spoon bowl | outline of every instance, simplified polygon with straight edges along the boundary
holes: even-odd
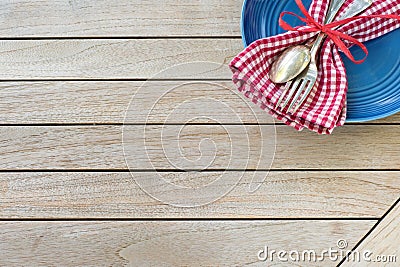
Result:
[[[311,60],[311,55],[310,48],[304,45],[296,45],[298,46],[293,46],[285,50],[277,59],[272,65],[269,74],[269,79],[275,83],[283,83],[291,80],[298,76],[303,70],[307,67]]]

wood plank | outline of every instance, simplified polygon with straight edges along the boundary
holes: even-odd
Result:
[[[353,126],[338,127],[331,136],[317,136],[308,130],[300,133],[284,126],[277,126],[277,150],[275,156],[273,167],[280,168],[287,168],[302,169],[306,168],[321,169],[399,169],[400,165],[400,161],[396,157],[399,153],[399,144],[396,140],[399,133],[399,126],[383,125],[361,125]]]
[[[49,219],[72,218],[275,218],[380,218],[398,197],[400,192],[399,172],[319,172],[257,172],[235,173],[211,172],[157,173],[117,173],[91,172],[84,173],[72,172],[50,173],[46,172],[12,173],[0,173],[0,218],[45,218]],[[169,204],[177,204],[181,203],[192,204],[199,203],[199,199],[208,205],[186,208],[169,205],[158,200],[165,199],[165,186],[162,182],[161,177],[177,186],[185,186],[191,188],[201,188],[218,179],[222,179],[225,187],[212,184],[206,191],[195,190],[189,195],[179,188],[174,191]],[[143,187],[143,180],[150,180],[155,176],[160,178],[153,188]],[[250,186],[254,181],[254,176],[263,182],[256,191],[249,191]],[[213,198],[217,191],[218,197]],[[147,189],[147,193],[140,188]]]
[[[399,229],[400,221],[400,204],[398,203],[390,212],[354,251],[362,253],[366,251],[372,252],[366,255],[368,259],[364,259],[361,255],[363,266],[399,266],[400,256],[400,227]],[[360,266],[358,262],[357,254],[352,253],[342,266]]]
[[[34,37],[38,36],[57,37],[84,36],[82,37],[122,36],[240,36],[240,18],[242,1],[233,0],[207,0],[185,1],[165,0],[161,2],[152,0],[148,1],[134,0],[95,0],[77,1],[43,0],[39,2],[20,0],[14,1],[1,1],[0,5],[2,26],[0,30],[0,37]]]
[[[255,266],[270,264],[287,266],[288,262],[280,262],[276,255],[271,262],[269,258],[265,262],[258,260],[258,253],[267,246],[269,250],[283,250],[288,251],[297,250],[301,253],[306,250],[314,250],[318,256],[330,247],[335,248],[338,239],[346,239],[349,245],[354,245],[368,230],[376,222],[369,220],[364,221],[227,221],[127,222],[0,222],[0,248],[2,252],[0,262],[1,266],[20,266],[29,261],[30,265],[73,266],[188,266],[199,263],[204,266],[241,266],[248,265]],[[325,254],[324,261],[310,262],[291,262],[296,265],[335,266],[335,261],[331,261]]]
[[[209,164],[209,169],[219,169],[223,168],[234,169],[256,168],[262,162],[271,165],[274,149],[274,128],[266,126],[261,127],[251,126],[189,125],[185,127],[173,125],[167,126],[162,132],[166,143],[160,144],[161,139],[160,132],[162,126],[134,126],[102,126],[94,127],[90,126],[78,127],[71,126],[51,127],[46,126],[34,127],[6,127],[0,128],[0,168],[13,170],[22,169],[127,169],[124,156],[123,149],[133,169],[175,168],[180,167],[186,169],[205,169]],[[238,154],[232,154],[233,147],[237,150]],[[268,150],[263,152],[263,144]],[[124,139],[122,139],[122,131],[124,131]],[[244,158],[247,154],[248,162]],[[146,151],[150,152],[149,158]]]
[[[89,40],[4,40],[0,42],[0,79],[8,80],[23,79],[146,79],[173,66],[180,65],[180,67],[176,67],[163,75],[159,75],[158,78],[194,78],[198,79],[205,78],[231,78],[231,71],[225,65],[239,52],[244,48],[240,39],[123,39]],[[196,62],[189,67],[181,64]]]
[[[127,169],[123,151],[124,147],[131,169],[149,170],[160,169],[208,170],[219,169],[239,170],[246,169],[268,169],[273,158],[272,169],[386,169],[399,170],[400,125],[362,125],[341,127],[330,136],[319,136],[308,131],[298,132],[284,125],[276,126],[276,141],[274,126],[268,125],[259,126],[251,125],[163,125],[129,125],[124,127],[119,126],[17,126],[0,128],[0,169],[5,170],[45,169],[60,170]]]
[[[186,123],[189,117],[192,123],[219,123],[223,124],[236,123],[273,123],[272,117],[249,101],[235,89],[233,84],[228,81],[170,81],[128,82],[53,82],[6,82],[0,83],[0,123],[7,124],[85,123],[114,123],[119,124],[123,123],[126,112],[129,106],[129,123]]]
[[[375,120],[364,122],[358,122],[346,123],[349,124],[354,125],[354,124],[358,125],[359,124],[399,124],[400,122],[400,113],[396,113],[390,116]]]
[[[242,123],[273,123],[272,119],[267,113],[256,106],[235,89],[233,84],[229,81],[150,81],[145,83],[141,82],[101,82],[93,81],[88,82],[52,81],[48,82],[0,82],[0,124],[51,124],[74,123],[95,124],[110,123],[119,124],[123,123],[126,112],[130,104],[130,112],[129,123],[175,123],[179,124],[186,123],[190,117],[192,123],[219,123],[223,124]],[[385,119],[373,121],[369,123],[400,123],[400,113]],[[169,116],[172,112],[174,116]]]
[[[395,114],[391,116],[381,119],[368,122],[369,123],[395,123],[399,124],[400,122],[400,113],[396,113],[398,114]]]

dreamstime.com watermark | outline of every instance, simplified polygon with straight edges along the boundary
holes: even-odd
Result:
[[[257,256],[258,260],[264,262],[318,262],[327,261],[338,262],[345,258],[345,261],[349,262],[364,263],[393,263],[397,262],[397,255],[384,255],[380,254],[375,255],[373,251],[367,250],[349,250],[347,241],[343,239],[339,239],[335,247],[330,247],[321,251],[310,249],[300,251],[298,250],[287,250],[279,249],[281,250],[272,249],[265,245],[262,249],[258,251]]]

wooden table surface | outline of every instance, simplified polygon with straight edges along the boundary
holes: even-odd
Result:
[[[336,266],[342,261],[342,266],[399,266],[394,263],[354,262],[341,257],[334,261],[325,256],[323,262],[261,261],[258,256],[265,246],[272,250],[321,251],[337,247],[338,240],[344,242],[347,250],[370,250],[376,255],[397,255],[397,264],[400,260],[400,115],[367,123],[350,123],[338,129],[330,136],[318,136],[307,131],[298,132],[274,120],[234,90],[227,62],[243,48],[240,36],[240,18],[242,1],[236,0],[146,0],[68,0],[15,1],[0,1],[0,266],[276,266]],[[256,182],[257,190],[250,192],[248,187]]]

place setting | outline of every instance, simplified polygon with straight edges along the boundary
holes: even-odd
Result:
[[[230,66],[233,73],[232,79],[238,90],[253,102],[277,119],[298,130],[306,128],[319,134],[331,134],[335,128],[349,122],[365,122],[387,117],[400,111],[400,29],[400,4],[398,0],[354,0],[350,1],[340,0],[263,0],[244,0],[241,21],[242,37],[245,49],[231,61]]]

